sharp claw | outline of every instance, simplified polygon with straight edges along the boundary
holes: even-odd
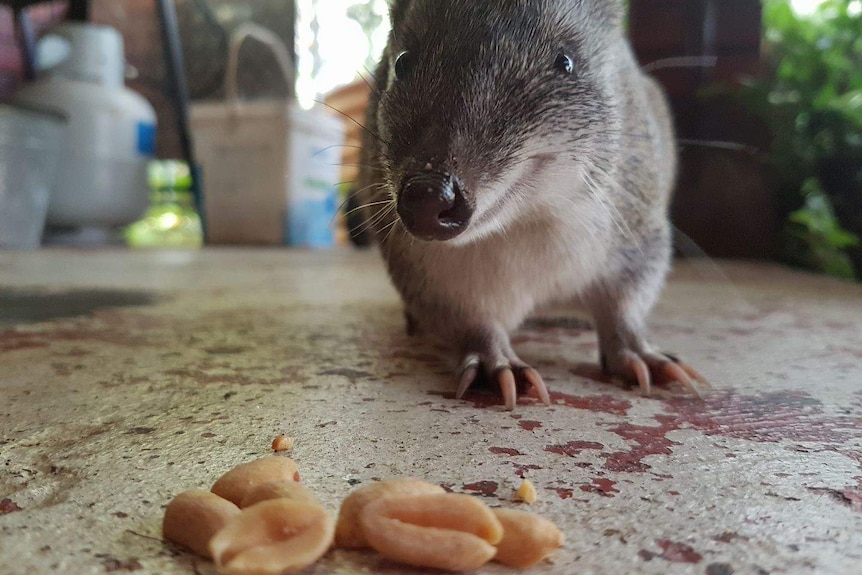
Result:
[[[644,396],[649,397],[651,394],[651,376],[650,371],[646,363],[638,356],[631,360],[630,365],[634,372],[640,388]]]
[[[497,371],[497,379],[501,389],[507,411],[511,411],[515,409],[517,391],[516,390],[516,382],[513,371],[508,368],[504,368]]]
[[[468,365],[463,370],[459,380],[459,385],[455,394],[455,398],[460,400],[475,380],[478,372],[477,366]]]
[[[708,380],[696,370],[690,366],[684,363],[679,363],[680,367],[691,377],[696,381],[701,384],[707,388],[711,390],[712,386]]]
[[[679,364],[671,362],[666,362],[662,367],[666,375],[675,381],[680,383],[689,391],[700,399],[704,399],[700,391],[694,383],[688,373]]]
[[[524,377],[527,381],[536,391],[540,399],[545,406],[550,406],[551,402],[548,390],[539,372],[532,368],[528,367],[523,370]]]
[[[690,377],[710,390],[712,386],[706,378],[691,366],[684,362],[675,355],[664,351],[662,355],[663,355],[681,368]]]

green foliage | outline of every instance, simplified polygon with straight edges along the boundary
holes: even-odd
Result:
[[[837,194],[847,194],[848,190],[837,190],[821,181],[828,162],[842,161],[861,166],[855,182],[857,195],[862,189],[862,0],[824,0],[812,15],[798,15],[792,8],[790,0],[763,0],[766,70],[762,77],[749,83],[741,96],[748,108],[766,121],[775,136],[768,160],[779,180],[783,207],[792,213],[788,221],[789,235],[797,240],[788,243],[790,260],[804,263],[821,271],[847,277],[854,275],[844,250],[857,244],[853,235],[841,229],[831,204]]]
[[[838,224],[830,202],[820,188],[819,180],[810,177],[802,186],[806,196],[804,207],[790,214],[789,221],[793,225],[789,227],[790,245],[797,244],[797,250],[792,250],[800,259],[794,263],[822,271],[828,274],[844,278],[854,278],[853,264],[843,249],[859,245],[859,239],[841,228]]]

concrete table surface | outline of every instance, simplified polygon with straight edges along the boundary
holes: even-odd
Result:
[[[564,548],[529,573],[592,574],[862,574],[862,287],[768,265],[680,262],[651,320],[660,347],[680,354],[712,380],[715,390],[704,402],[670,393],[651,399],[596,375],[596,341],[588,327],[565,309],[544,310],[514,336],[519,354],[542,372],[554,395],[550,409],[523,398],[514,413],[502,411],[492,391],[475,390],[464,402],[453,399],[455,357],[444,347],[405,336],[399,301],[375,252],[214,249],[194,252],[58,251],[0,254],[0,564],[1,574],[138,572],[142,574],[215,573],[212,565],[159,540],[164,505],[180,490],[208,488],[226,469],[269,453],[272,437],[283,432],[297,439],[293,453],[305,481],[333,512],[353,488],[381,478],[418,477],[481,498],[492,506],[516,507],[511,495],[525,477],[537,486],[540,500],[529,509],[554,520],[567,536]],[[413,573],[372,553],[332,551],[307,573]],[[482,573],[517,572],[491,563]]]

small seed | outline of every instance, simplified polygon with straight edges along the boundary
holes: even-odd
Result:
[[[413,479],[393,479],[372,483],[358,488],[349,494],[341,504],[336,529],[335,541],[338,547],[359,549],[368,547],[368,543],[359,520],[360,514],[365,506],[372,501],[381,497],[389,495],[415,495],[437,493],[446,493],[442,487],[424,481]]]
[[[493,509],[494,513],[502,525],[504,533],[503,539],[497,544],[497,551],[494,561],[511,567],[524,568],[534,565],[549,556],[564,543],[564,535],[553,523],[533,513],[510,509]]]
[[[386,557],[410,565],[456,571],[469,571],[477,569],[493,558],[497,551],[494,545],[503,538],[503,528],[489,507],[474,497],[462,494],[444,493],[412,496],[386,496],[371,502],[361,511],[360,520],[366,537],[372,547]]]
[[[262,501],[283,498],[295,501],[320,505],[320,502],[313,492],[304,485],[296,482],[269,482],[257,486],[246,495],[241,502],[240,507],[244,509]]]
[[[515,499],[531,505],[537,501],[537,493],[535,488],[531,482],[525,479],[515,494]]]
[[[240,510],[236,505],[208,491],[194,491],[181,492],[167,506],[163,521],[163,537],[191,550],[199,555],[209,558],[210,554],[208,544],[213,535],[217,532],[227,523],[229,519],[239,514]]]
[[[272,443],[272,449],[276,452],[290,451],[294,448],[295,442],[294,438],[283,435],[279,435],[275,437]]]
[[[334,535],[334,520],[321,506],[284,499],[275,499],[260,502],[243,510],[226,524],[211,540],[209,547],[220,574],[225,575],[280,575],[300,571],[315,562],[326,553],[332,543]]]
[[[300,475],[296,464],[291,458],[276,456],[268,456],[233,468],[218,479],[211,489],[212,492],[238,505],[249,492],[260,484],[275,481],[287,482],[291,481],[300,482]]]

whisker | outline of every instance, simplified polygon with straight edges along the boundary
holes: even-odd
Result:
[[[376,225],[390,214],[395,208],[394,202],[387,206],[380,208],[377,213],[370,217],[364,222],[349,230],[353,234],[358,234],[363,232]]]
[[[641,70],[645,72],[653,72],[657,70],[668,68],[699,67],[715,67],[717,63],[718,57],[714,56],[684,56],[682,57],[672,57],[660,59],[647,64],[641,67]]]
[[[333,166],[346,167],[354,167],[365,168],[370,170],[382,172],[388,171],[384,168],[383,168],[366,164],[358,164],[354,163],[350,164],[344,163],[338,164],[329,164]]]
[[[721,149],[744,152],[754,156],[760,154],[760,149],[755,146],[732,142],[707,140],[681,139],[677,139],[677,143],[683,146],[689,145]]]
[[[385,184],[379,183],[374,183],[359,189],[352,191],[348,193],[346,198],[340,203],[330,221],[329,225],[331,226],[341,211],[350,200],[359,194],[367,190],[376,187],[385,187]]]
[[[371,135],[380,142],[389,147],[390,143],[383,139],[383,138],[360,122],[358,121],[348,114],[324,102],[319,100],[314,101],[340,114],[348,119]]]
[[[369,81],[361,72],[357,71],[358,76],[361,78],[371,91],[371,92],[376,94],[379,93],[379,90],[369,82]],[[370,75],[373,80],[374,74],[371,72],[363,64],[363,69]]]
[[[311,157],[315,157],[318,155],[334,148],[348,148],[361,149],[361,146],[352,145],[346,144],[334,144],[321,149],[314,153]]]
[[[391,200],[387,199],[388,200],[383,200],[372,202],[352,208],[344,213],[345,216],[355,212],[372,206],[390,203]]]
[[[375,84],[377,83],[375,73],[371,70],[369,70],[367,66],[363,63],[362,67],[372,80],[374,80]]]
[[[397,225],[400,221],[397,217],[395,220],[383,228],[379,229],[380,234],[388,228],[390,228],[386,235],[381,242],[383,245],[387,242],[390,236],[397,227]]]
[[[598,185],[589,173],[585,171],[582,174],[582,178],[585,183],[587,188],[592,194],[594,198],[602,207],[606,212],[611,220],[625,238],[627,232],[629,237],[636,246],[642,257],[645,258],[639,239],[632,231],[625,219],[613,203],[605,201],[600,190]],[[615,217],[612,208],[618,217]]]

